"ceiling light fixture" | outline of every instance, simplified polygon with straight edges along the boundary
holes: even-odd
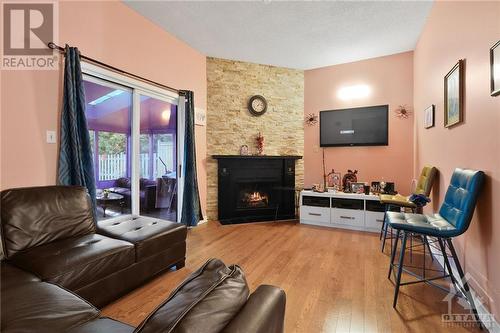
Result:
[[[161,114],[162,119],[166,121],[168,123],[169,123],[171,112],[169,109],[165,109],[167,110],[164,110]]]

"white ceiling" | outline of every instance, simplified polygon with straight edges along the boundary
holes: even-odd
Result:
[[[308,69],[349,62],[413,50],[432,5],[432,1],[379,1],[359,2],[347,1],[327,2],[249,1],[245,2],[233,1],[228,2],[210,1],[199,2],[143,1],[124,1],[127,5],[205,55],[222,58],[301,69]]]

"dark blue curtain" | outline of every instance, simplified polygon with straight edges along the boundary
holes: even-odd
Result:
[[[180,91],[180,95],[185,97],[185,140],[183,168],[184,174],[184,187],[182,211],[180,221],[187,226],[196,226],[199,221],[203,219],[200,202],[197,176],[195,142],[195,128],[194,119],[195,115],[193,95],[193,91]]]
[[[80,64],[80,57],[78,49],[66,45],[64,74],[63,101],[61,118],[60,141],[59,163],[58,168],[58,180],[61,185],[79,185],[87,188],[95,209],[95,185],[93,159],[90,141],[85,114],[85,95]]]

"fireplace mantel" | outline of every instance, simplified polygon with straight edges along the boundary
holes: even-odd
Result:
[[[302,156],[294,155],[212,155],[212,158],[217,159],[291,159],[295,160],[302,159]]]

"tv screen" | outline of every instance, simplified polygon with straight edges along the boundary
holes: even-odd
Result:
[[[320,111],[320,147],[347,146],[367,146],[388,145],[388,105],[354,108],[336,110]]]

